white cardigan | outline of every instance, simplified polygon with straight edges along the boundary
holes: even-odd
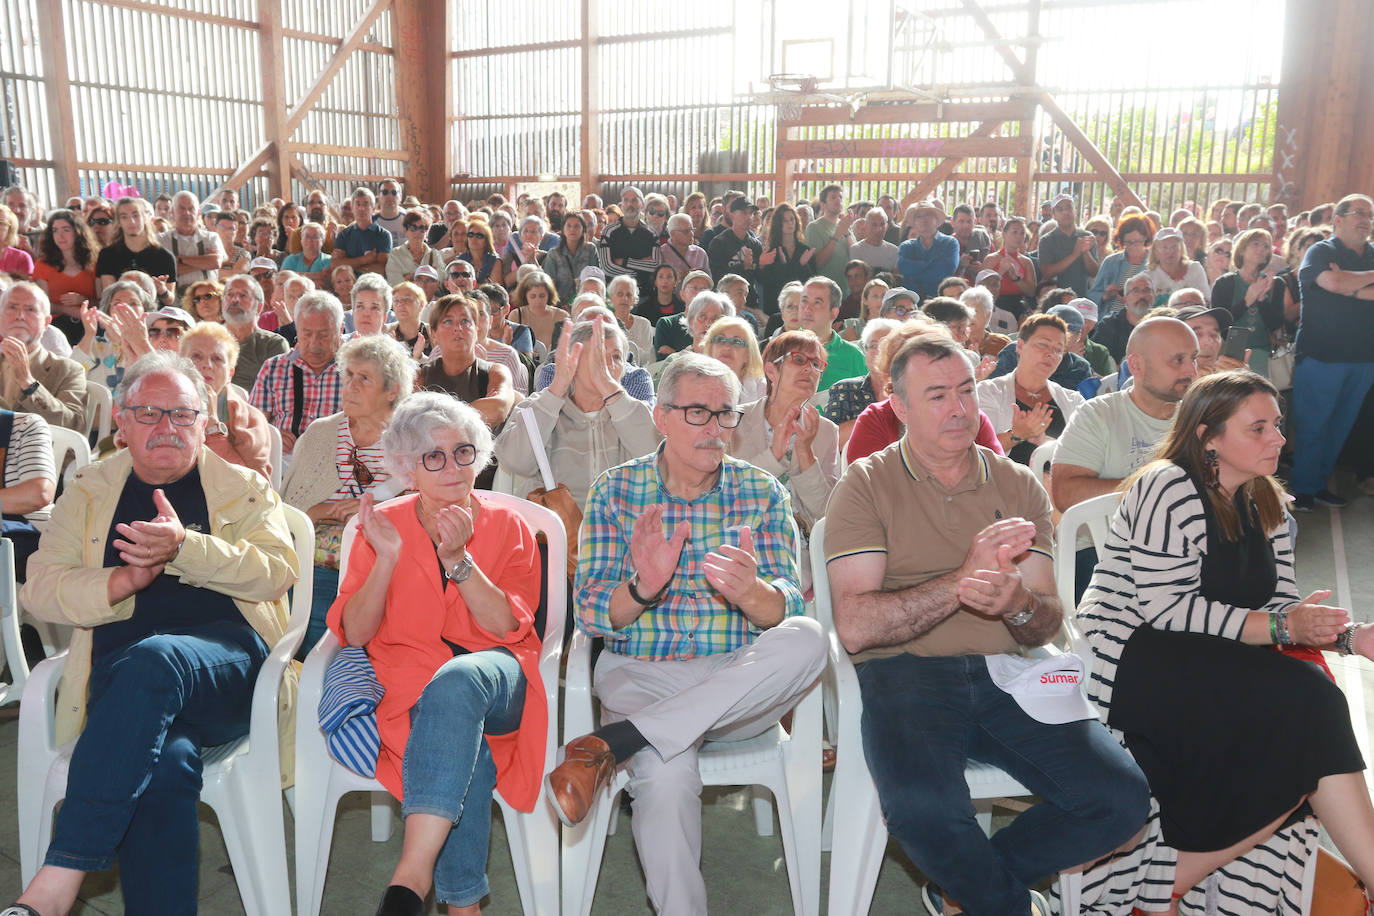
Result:
[[[988,416],[995,433],[1000,434],[1010,431],[1015,413],[1015,371],[977,383],[976,391],[979,408]],[[1067,389],[1052,381],[1047,382],[1053,399],[1063,415],[1065,424],[1069,422],[1076,411],[1084,402],[1084,398],[1076,391]]]

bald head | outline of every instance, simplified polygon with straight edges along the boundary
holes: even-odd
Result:
[[[1126,351],[1126,359],[1140,393],[1161,403],[1177,403],[1197,376],[1198,341],[1192,329],[1182,321],[1171,317],[1156,317],[1142,320],[1133,330],[1128,340]]]

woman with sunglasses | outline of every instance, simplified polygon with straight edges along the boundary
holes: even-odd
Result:
[[[483,220],[474,216],[466,225],[466,250],[456,256],[460,259],[466,261],[473,265],[476,272],[475,282],[479,285],[490,282],[500,284],[503,279],[501,259],[496,253],[494,239],[489,225]]]
[[[223,287],[217,281],[203,280],[190,284],[183,295],[181,307],[199,322],[223,323],[222,302]]]
[[[1208,245],[1204,266],[1210,286],[1214,286],[1219,278],[1230,271],[1233,252],[1233,239],[1229,236],[1222,236]]]
[[[538,667],[541,642],[533,621],[540,598],[540,556],[533,532],[514,510],[491,504],[478,492],[476,478],[492,457],[492,438],[482,418],[470,407],[439,393],[419,392],[399,406],[382,442],[389,468],[416,493],[374,508],[372,496],[363,497],[346,576],[328,616],[329,627],[345,645],[364,647],[384,693],[376,709],[380,748],[375,775],[402,804],[404,839],[400,857],[376,912],[382,916],[422,916],[430,890],[449,913],[476,916],[489,888],[486,874],[493,789],[517,810],[530,811],[538,804],[550,713]]]
[[[416,374],[406,348],[388,335],[355,337],[339,348],[336,359],[340,375],[340,412],[313,421],[298,438],[282,488],[282,500],[305,511],[315,524],[314,598],[310,623],[299,655],[303,658],[323,634],[326,614],[338,588],[338,556],[345,522],[359,510],[359,498],[385,484],[391,476],[380,441],[397,404],[412,392]],[[394,494],[390,489],[380,491],[382,499]]]
[[[445,268],[445,261],[438,250],[431,248],[426,241],[431,222],[427,211],[418,208],[406,212],[402,220],[402,227],[405,238],[404,243],[393,247],[387,256],[386,275],[387,282],[392,286],[412,278],[416,269],[423,264],[429,266],[442,275]]]
[[[118,228],[115,224],[113,207],[104,203],[100,203],[91,207],[86,214],[86,220],[97,242],[97,249],[101,249],[115,242],[118,237]]]
[[[716,319],[707,330],[705,354],[729,366],[741,382],[740,404],[746,404],[764,397],[767,392],[767,381],[763,361],[756,338],[750,325],[740,317],[727,316]]]
[[[96,281],[95,266],[100,246],[85,221],[76,211],[60,210],[51,213],[39,243],[39,258],[34,262],[33,279],[48,294],[52,308],[53,324],[62,331],[73,346],[81,342],[84,331],[80,316],[84,306],[96,299]]]

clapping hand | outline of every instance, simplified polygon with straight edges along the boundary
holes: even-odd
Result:
[[[446,506],[438,511],[435,520],[440,537],[437,547],[438,556],[445,570],[451,569],[461,561],[474,529],[473,517],[470,511],[459,506]]]
[[[1295,644],[1307,646],[1329,646],[1350,623],[1350,614],[1344,609],[1318,603],[1330,597],[1332,591],[1319,588],[1289,610],[1287,617],[1287,629]]]
[[[126,565],[143,569],[161,568],[176,556],[186,535],[186,531],[162,489],[154,489],[153,498],[158,515],[150,521],[137,521],[127,524],[116,524],[115,529],[122,537],[113,541],[111,545],[119,551],[120,558]]]
[[[571,331],[574,324],[565,318],[562,322],[557,353],[554,362],[555,374],[548,387],[551,393],[560,398],[565,397],[576,376],[583,352],[583,343],[573,344]]]
[[[10,336],[0,339],[0,354],[4,361],[3,369],[6,383],[6,387],[15,389],[16,393],[31,386],[34,380],[30,370],[28,349],[18,338]]]
[[[642,595],[654,595],[663,590],[672,579],[676,571],[682,549],[690,533],[690,523],[685,520],[678,523],[670,537],[663,537],[663,507],[654,505],[635,520],[632,532],[630,550],[632,564],[639,578],[638,592]]]
[[[402,551],[402,539],[394,524],[375,511],[375,501],[372,493],[365,493],[358,502],[358,521],[361,532],[380,560],[394,564],[398,559]]]
[[[727,599],[730,604],[736,607],[742,607],[749,603],[759,585],[757,562],[750,528],[746,526],[740,529],[739,546],[723,544],[716,550],[706,554],[703,564],[703,570],[708,582]]]
[[[1052,418],[1051,404],[1047,401],[1028,410],[1014,407],[1014,417],[1012,427],[1012,434],[1017,438],[1029,441],[1038,441],[1044,434]]]
[[[957,596],[961,605],[985,615],[995,617],[1013,615],[1026,609],[1029,601],[1028,594],[1024,588],[1019,570],[1011,559],[1014,548],[1006,543],[997,548],[994,563],[990,568],[978,568],[961,578],[957,585]]]

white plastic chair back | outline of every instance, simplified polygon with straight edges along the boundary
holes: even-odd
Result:
[[[341,647],[336,636],[328,630],[306,658],[301,678],[296,734],[297,787],[295,796],[297,916],[315,916],[320,912],[338,802],[344,794],[361,791],[372,792],[373,841],[383,842],[390,834],[392,799],[378,780],[355,774],[331,757],[318,722],[318,708],[323,689],[323,674]],[[531,813],[518,812],[497,793],[493,797],[501,810],[524,914],[532,916],[557,916],[559,904],[558,818],[542,799]],[[555,766],[559,716],[559,686],[567,591],[563,562],[549,562],[544,582],[546,616],[539,667],[548,706],[549,726],[545,744],[545,772]],[[561,520],[552,511],[507,494],[483,491],[481,497],[496,505],[516,510],[535,532],[546,538],[549,558],[560,558],[566,555],[566,535]],[[340,581],[344,578],[349,553],[358,529],[356,515],[346,523],[340,549]]]
[[[250,732],[245,738],[205,751],[201,800],[216,812],[247,916],[276,916],[291,912],[279,770],[278,708],[282,679],[309,623],[313,580],[314,526],[303,511],[283,505],[297,559],[298,579],[287,629],[259,670],[252,699]],[[22,885],[27,885],[36,873],[51,840],[53,810],[65,795],[68,765],[74,742],[56,746],[54,726],[56,691],[66,660],[66,651],[37,665],[24,689],[19,728],[19,821]]]
[[[1076,546],[1080,530],[1087,528],[1100,561],[1102,558],[1112,518],[1120,502],[1121,494],[1114,492],[1087,499],[1070,507],[1062,514],[1057,530],[1054,557],[1054,572],[1056,585],[1067,624],[1071,621],[1077,611],[1074,599]]]
[[[54,464],[64,483],[69,481],[74,472],[91,463],[92,458],[90,445],[88,439],[77,431],[49,424],[51,434]],[[64,469],[64,464],[70,455],[71,465]]]
[[[283,442],[280,430],[274,426],[268,425],[270,442],[269,458],[271,473],[270,484],[275,491],[280,492],[284,472],[283,463]]]
[[[1035,473],[1036,479],[1048,490],[1048,476],[1055,452],[1058,444],[1057,440],[1050,440],[1036,447],[1032,453],[1029,462],[1029,466]]]
[[[861,733],[862,700],[855,669],[833,627],[833,610],[824,545],[826,521],[822,520],[813,528],[810,545],[817,617],[826,628],[830,643],[830,661],[835,678],[839,724],[837,760],[831,788],[833,826],[828,907],[829,913],[864,914],[869,910],[889,837],[881,812],[877,791],[866,763]],[[973,761],[964,772],[972,800],[976,802],[1032,794],[999,768]],[[1061,896],[1070,903],[1065,912],[1076,912],[1080,879],[1077,875],[1061,879]],[[991,826],[991,806],[980,806],[978,818],[986,832]]]
[[[747,741],[705,742],[698,754],[699,773],[703,785],[753,785],[768,789],[776,800],[794,912],[798,916],[819,916],[821,832],[821,784],[822,690],[819,682],[796,704],[790,735],[779,726]],[[563,913],[567,916],[586,916],[591,910],[607,834],[617,807],[614,800],[628,783],[628,775],[622,767],[582,823],[563,832]],[[590,661],[591,639],[579,630],[571,639],[565,682],[564,741],[594,730]],[[772,833],[773,807],[766,798],[755,795],[753,806],[756,832],[763,837]],[[801,540],[793,527],[798,564],[801,558]]]
[[[9,538],[0,538],[0,637],[3,641],[5,661],[9,668],[11,679],[10,684],[0,686],[0,704],[19,702],[29,674],[29,669],[21,641],[17,582],[15,578],[13,545]]]
[[[111,391],[101,383],[88,379],[86,389],[87,422],[88,430],[94,430],[97,435],[96,441],[100,442],[110,435],[112,428],[113,403]]]

